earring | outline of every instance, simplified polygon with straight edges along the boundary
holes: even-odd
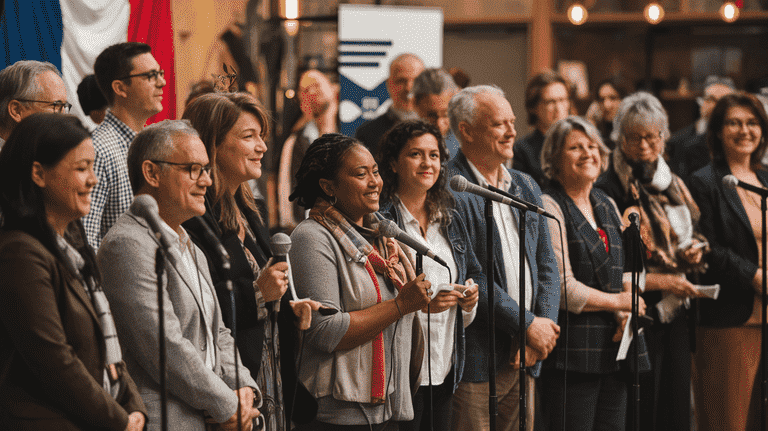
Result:
[[[335,196],[331,196],[331,200],[329,202],[331,206],[335,206],[335,205],[337,201],[337,197]]]

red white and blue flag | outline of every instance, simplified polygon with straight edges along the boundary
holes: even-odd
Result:
[[[98,54],[110,45],[127,41],[148,43],[152,48],[152,53],[164,71],[167,84],[163,91],[163,111],[150,119],[149,123],[176,118],[176,103],[173,34],[170,0],[0,0],[2,15],[0,19],[0,69],[21,60],[37,60],[50,62],[62,71],[69,102],[73,104],[73,113],[84,117],[77,101],[76,89],[83,77],[93,73],[93,64]]]

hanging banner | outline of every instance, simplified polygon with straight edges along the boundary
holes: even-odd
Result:
[[[390,62],[400,54],[411,53],[421,58],[427,68],[442,67],[443,14],[441,8],[398,7],[342,4],[339,8],[339,47],[338,68],[340,83],[340,111],[341,133],[352,137],[359,125],[384,113],[391,103],[386,87]]]

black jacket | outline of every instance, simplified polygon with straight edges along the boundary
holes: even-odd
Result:
[[[706,257],[709,267],[701,282],[705,284],[720,283],[721,289],[718,300],[700,299],[700,310],[701,324],[706,326],[725,327],[739,326],[748,320],[752,312],[756,293],[752,286],[752,280],[759,267],[758,247],[750,222],[736,190],[726,188],[722,183],[722,177],[731,174],[728,166],[721,162],[713,162],[693,174],[690,179],[690,192],[701,210],[700,229],[710,243],[711,251]],[[757,175],[764,188],[768,185],[768,170],[757,170]]]

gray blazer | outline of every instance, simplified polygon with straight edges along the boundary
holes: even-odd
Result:
[[[229,330],[223,323],[217,299],[213,322],[206,321],[201,307],[202,298],[185,271],[178,250],[173,250],[169,255],[165,266],[164,307],[167,362],[168,422],[171,429],[205,431],[205,412],[218,422],[226,421],[236,412],[237,403],[233,347],[234,342]],[[157,283],[155,272],[155,255],[159,245],[145,220],[129,211],[122,215],[104,238],[98,252],[97,259],[103,278],[103,288],[109,299],[128,368],[136,383],[149,412],[148,430],[160,429],[160,408]],[[212,327],[216,349],[214,371],[205,366],[206,326]],[[254,387],[258,400],[262,397],[253,379],[238,357],[240,385]],[[206,281],[212,286],[204,254],[194,245],[200,270]]]

